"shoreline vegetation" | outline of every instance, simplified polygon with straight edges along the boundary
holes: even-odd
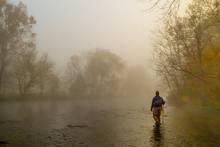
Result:
[[[174,13],[165,19],[163,28],[158,31],[157,37],[155,43],[155,54],[156,70],[158,74],[162,79],[168,88],[169,100],[177,105],[186,104],[190,104],[213,105],[220,105],[220,31],[219,33],[220,26],[219,22],[220,14],[220,0],[214,0],[209,1],[201,0],[192,0],[187,4],[184,15],[174,12],[178,12],[179,5],[182,6],[180,1],[174,0],[174,4],[170,7]]]

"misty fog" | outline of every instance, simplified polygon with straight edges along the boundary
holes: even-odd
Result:
[[[96,147],[135,147],[150,146],[154,147],[179,146],[219,146],[219,127],[220,119],[218,119],[220,102],[220,36],[219,29],[220,7],[219,0],[190,0],[184,1],[176,0],[170,1],[164,0],[48,0],[0,0],[0,146],[53,146]]]
[[[38,47],[40,51],[48,53],[49,55],[56,63],[59,67],[63,68],[71,55],[99,48],[109,49],[120,55],[131,64],[139,64],[146,65],[151,58],[152,45],[151,44],[151,33],[158,23],[156,22],[158,13],[145,13],[147,3],[143,1],[133,0],[123,0],[119,1],[115,0],[111,1],[102,1],[96,0],[92,2],[85,0],[79,0],[75,1],[69,0],[62,1],[46,0],[48,1],[42,0],[35,1],[29,0],[23,0],[27,5],[30,14],[36,18],[37,22],[35,29],[38,34],[37,37]]]

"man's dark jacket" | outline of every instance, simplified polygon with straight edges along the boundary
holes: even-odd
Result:
[[[162,97],[158,96],[155,96],[152,101],[151,108],[151,112],[152,110],[152,108],[155,107],[160,107],[165,104],[165,102]],[[159,103],[158,104],[158,102],[159,102]]]

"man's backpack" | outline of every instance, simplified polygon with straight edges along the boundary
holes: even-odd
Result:
[[[153,105],[156,107],[159,107],[163,105],[164,103],[163,99],[160,97],[155,100]]]

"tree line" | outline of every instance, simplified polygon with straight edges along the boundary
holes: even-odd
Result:
[[[124,96],[129,97],[140,97],[146,94],[147,82],[148,78],[144,67],[140,66],[128,66],[120,56],[106,49],[96,49],[85,54],[74,54],[69,60],[66,66],[64,73],[60,75],[55,72],[55,65],[49,58],[47,54],[39,53],[37,49],[36,33],[34,32],[34,28],[37,22],[34,17],[28,14],[26,5],[21,2],[17,4],[10,3],[6,0],[0,1],[0,96],[14,95],[27,96],[33,95],[48,96],[48,95],[53,97],[59,95],[63,96],[67,95],[74,98],[91,97],[120,97]]]
[[[91,97],[102,98],[121,97],[134,98],[146,96],[147,92],[148,85],[149,79],[145,69],[141,66],[134,66],[128,67],[122,58],[108,50],[101,49],[97,49],[84,56],[82,55],[73,55],[68,62],[64,77],[66,89],[69,91],[70,96],[75,97]]]
[[[155,58],[157,72],[162,78],[168,87],[170,100],[177,103],[182,103],[195,102],[201,104],[215,104],[220,102],[220,28],[220,0],[214,0],[204,1],[202,0],[192,0],[188,6],[184,15],[182,16],[178,14],[170,16],[165,21],[163,29],[158,32],[157,40],[155,43],[155,49],[154,60]]]

